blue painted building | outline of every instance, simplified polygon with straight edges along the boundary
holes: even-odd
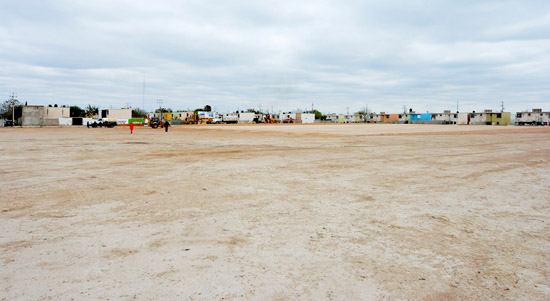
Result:
[[[430,113],[424,113],[420,114],[412,113],[410,115],[410,120],[413,121],[430,121],[432,118],[432,114]]]

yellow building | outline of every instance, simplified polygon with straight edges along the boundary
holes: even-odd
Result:
[[[489,125],[510,125],[511,123],[511,113],[509,112],[504,112],[500,113],[486,113],[486,124]]]
[[[171,121],[173,117],[173,113],[171,112],[165,112],[167,113],[163,113],[163,119],[166,120]]]

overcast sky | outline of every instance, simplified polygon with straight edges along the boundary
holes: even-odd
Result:
[[[499,109],[503,100],[507,112],[541,107],[550,111],[550,1],[418,0],[396,1],[343,0],[337,1],[259,1],[105,0],[0,1],[0,91],[4,101],[14,91],[20,101],[35,104],[97,105],[103,108],[118,108],[127,105],[153,110],[161,98],[164,106],[174,109],[194,109],[208,104],[219,111],[255,108],[283,111],[314,108],[326,113],[355,112],[365,108],[377,112],[397,113],[411,107],[418,112],[456,110],[458,100],[460,111]]]

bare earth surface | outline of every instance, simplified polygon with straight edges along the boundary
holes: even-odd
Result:
[[[369,299],[497,299],[550,300],[550,128],[518,127],[356,124],[352,125],[194,126],[173,126],[167,134],[161,129],[137,128],[132,136],[128,129],[46,128],[0,128],[0,299],[131,299],[152,300],[195,299],[305,299],[318,300]]]

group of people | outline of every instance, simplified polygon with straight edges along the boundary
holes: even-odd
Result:
[[[166,120],[163,125],[165,129],[165,132],[168,132],[168,128],[171,126],[169,122]],[[131,133],[131,134],[133,133],[134,125],[135,124],[131,123],[129,125]]]

